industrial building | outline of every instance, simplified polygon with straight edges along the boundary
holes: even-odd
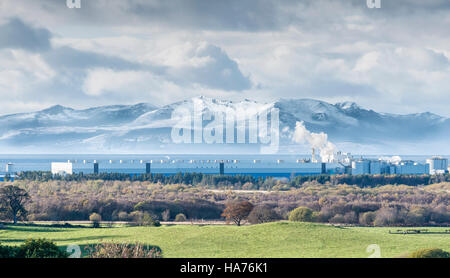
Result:
[[[68,162],[51,162],[51,171],[53,175],[69,175],[75,173],[95,174],[104,173],[154,174],[172,175],[179,173],[199,173],[210,174],[233,175],[251,175],[255,177],[284,177],[288,178],[292,176],[303,175],[314,175],[343,173],[343,167],[336,163],[314,163],[301,160],[286,161],[281,159],[275,160],[176,160],[165,159],[161,160],[156,160],[140,161],[140,167],[133,162],[122,160],[115,161],[111,160],[97,161],[90,162],[85,160],[80,164],[76,161]]]
[[[361,160],[357,161],[352,161],[352,165],[351,163],[352,169],[351,173],[354,175],[370,174],[370,165],[371,161],[369,160]]]
[[[352,175],[360,175],[364,174],[369,175],[389,174],[408,175],[415,175],[430,174],[430,169],[429,164],[422,164],[414,161],[406,160],[394,163],[390,163],[386,161],[377,160],[373,159],[361,159],[357,161],[352,161]]]
[[[15,168],[13,163],[7,163],[5,167],[5,171],[4,173],[0,173],[0,182],[7,182],[5,181],[13,182],[16,176]]]
[[[263,161],[215,160],[166,161],[161,160],[163,161],[151,161],[146,163],[146,173],[161,174],[192,173],[218,174],[227,175],[251,175],[257,177],[264,177],[268,176],[279,177],[289,177],[293,175],[317,175],[327,173],[327,167],[325,163],[315,163],[289,162],[281,160],[271,161]]]
[[[396,165],[395,169],[395,173],[391,173],[393,174],[404,175],[408,174],[413,175],[430,174],[430,169],[428,164],[421,164],[413,161],[407,160],[409,161],[402,161]]]
[[[51,165],[51,171],[53,175],[59,175],[63,176],[65,175],[69,175],[73,174],[73,164],[70,162],[63,163],[61,162],[52,162]]]
[[[449,168],[448,163],[448,159],[446,158],[438,157],[436,156],[426,160],[426,162],[429,166],[430,170],[430,174],[434,174],[432,175],[439,174],[443,174],[448,173],[449,170],[447,169]]]
[[[373,175],[386,174],[390,173],[390,169],[386,163],[382,161],[378,160],[370,159],[359,159],[361,160],[353,161],[351,163],[351,174],[356,175],[369,174]]]
[[[420,175],[438,173],[445,173],[448,166],[448,159],[436,157],[427,160],[427,163],[421,163],[410,160],[385,160],[374,158],[365,158],[355,159],[348,154],[338,154],[338,158],[331,162],[321,163],[314,155],[310,158],[302,159],[279,159],[275,157],[270,159],[222,159],[218,160],[208,159],[172,159],[168,158],[151,160],[128,160],[120,159],[86,160],[62,162],[51,162],[52,175],[66,175],[76,173],[96,174],[105,173],[150,174],[156,174],[171,175],[179,173],[196,173],[230,175],[251,175],[255,177],[283,177],[288,178],[299,175],[341,174],[364,175],[382,175],[386,174],[409,175]]]

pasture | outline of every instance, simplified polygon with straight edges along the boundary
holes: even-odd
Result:
[[[195,258],[199,257],[216,258],[349,258],[366,258],[372,254],[366,250],[369,245],[376,244],[380,247],[381,257],[396,257],[418,249],[435,247],[450,251],[450,234],[443,233],[447,228],[427,228],[433,234],[390,234],[389,230],[393,231],[398,228],[358,227],[341,227],[312,223],[283,222],[241,226],[223,225],[164,225],[160,227],[133,227],[121,226],[97,228],[60,228],[41,226],[5,225],[0,231],[0,244],[5,245],[17,245],[29,238],[44,238],[52,240],[58,245],[63,247],[72,244],[77,244],[81,246],[109,241],[130,243],[137,242],[158,246],[162,249],[164,258]]]

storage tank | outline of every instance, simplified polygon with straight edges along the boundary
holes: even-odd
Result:
[[[9,173],[10,174],[15,172],[14,165],[13,163],[7,163],[6,166],[6,173]]]

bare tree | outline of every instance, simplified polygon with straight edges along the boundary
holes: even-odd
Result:
[[[168,221],[170,218],[170,211],[171,210],[167,209],[163,212],[162,213],[162,218],[164,221]]]
[[[27,214],[27,211],[24,206],[26,202],[30,199],[29,194],[23,189],[17,186],[8,185],[0,188],[0,209],[5,215],[13,220],[14,224],[16,224],[19,217],[21,218],[25,218]]]
[[[248,216],[248,221],[253,224],[259,224],[268,222],[272,222],[281,219],[281,218],[271,207],[262,205],[258,205],[260,206],[255,206]]]
[[[225,209],[222,214],[222,216],[226,217],[227,220],[231,220],[235,222],[236,225],[240,226],[242,220],[246,218],[249,215],[253,208],[253,206],[250,202],[246,201],[233,201],[228,203]]]

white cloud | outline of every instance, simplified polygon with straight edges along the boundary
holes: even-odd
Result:
[[[329,0],[268,2],[260,0],[252,6],[242,1],[231,1],[227,5],[190,0],[186,2],[169,3],[164,1],[91,1],[78,11],[67,9],[57,1],[44,1],[5,0],[0,15],[0,25],[12,16],[26,19],[32,26],[46,26],[54,34],[51,39],[53,50],[68,47],[93,54],[109,56],[122,61],[96,60],[90,54],[84,61],[95,60],[96,64],[79,63],[77,68],[58,68],[59,60],[48,53],[19,59],[3,66],[1,94],[5,94],[7,85],[23,92],[18,101],[36,102],[32,97],[35,90],[47,91],[45,102],[67,102],[82,94],[87,98],[75,104],[89,106],[120,101],[170,102],[191,96],[195,92],[222,98],[248,98],[267,101],[280,97],[308,97],[331,101],[353,100],[366,107],[381,111],[395,111],[401,113],[429,111],[449,116],[447,98],[449,85],[448,59],[450,51],[450,5],[445,0],[423,1],[390,1],[377,10],[368,9],[363,1],[333,1]],[[25,71],[19,61],[26,61],[29,57],[33,70]],[[54,82],[54,86],[40,87],[35,84],[42,83]],[[13,80],[15,85],[8,85],[8,79]],[[93,77],[103,81],[97,85]],[[51,64],[45,57],[54,58]],[[118,80],[107,80],[105,75]],[[124,63],[131,63],[126,67],[120,67]],[[99,13],[107,8],[108,13]]]
[[[0,97],[1,95],[3,99],[4,98],[8,96],[13,98],[14,93],[19,92],[23,90],[23,84],[25,84],[25,77],[20,71],[16,70],[0,70],[0,92],[1,90]],[[5,92],[9,92],[9,95],[7,93]]]
[[[82,87],[84,92],[88,95],[93,96],[100,96],[106,94],[118,94],[133,97],[129,94],[142,94],[157,89],[158,92],[163,85],[170,86],[165,81],[149,72],[137,71],[115,71],[111,69],[104,68],[88,69],[86,79],[85,79]]]
[[[82,87],[84,94],[89,97],[104,99],[109,99],[121,103],[149,102],[156,105],[162,105],[185,99],[194,97],[200,95],[204,95],[210,97],[217,97],[220,91],[195,84],[189,87],[180,86],[175,83],[168,81],[164,77],[155,75],[153,73],[144,71],[116,71],[106,68],[97,68],[88,70],[87,75],[83,82]],[[235,98],[237,93],[232,93],[229,98]]]
[[[23,100],[30,91],[37,86],[51,82],[56,75],[55,71],[43,60],[40,54],[35,54],[20,50],[0,50],[0,96],[2,99],[15,100]]]
[[[59,47],[73,47],[83,51],[92,52],[100,54],[108,53],[111,56],[115,57],[119,56],[130,61],[141,63],[144,66],[156,66],[162,68],[160,75],[170,81],[188,87],[196,85],[227,91],[240,91],[248,89],[252,86],[248,76],[244,75],[241,71],[238,63],[225,52],[222,48],[204,41],[199,42],[191,41],[178,41],[170,40],[165,43],[153,44],[151,40],[137,39],[131,39],[128,37],[122,37],[118,38],[83,39],[77,40],[57,39],[53,41]]]
[[[142,81],[143,77],[141,73],[132,71],[128,71],[116,72],[110,69],[96,69],[94,70],[88,70],[87,77],[84,82],[83,87],[84,92],[88,95],[99,96],[109,91],[119,91],[124,89],[128,89],[127,87],[138,81]]]
[[[34,54],[30,53],[20,50],[0,50],[0,68],[7,70],[18,70],[23,72],[33,77],[42,81],[47,80],[53,78],[56,74],[54,70],[43,60],[40,54]]]
[[[369,52],[361,57],[356,63],[354,70],[354,71],[359,72],[359,71],[364,72],[365,72],[371,69],[377,65],[378,64],[378,60],[380,56],[381,55],[377,52]]]

